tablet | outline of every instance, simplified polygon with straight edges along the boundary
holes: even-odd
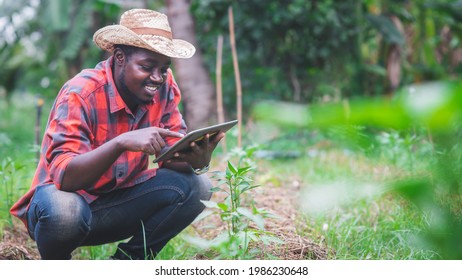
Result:
[[[203,128],[195,130],[190,132],[182,138],[166,151],[155,159],[153,162],[156,163],[156,162],[166,160],[172,157],[174,153],[184,151],[188,149],[191,142],[200,142],[204,137],[207,133],[211,137],[219,132],[226,132],[238,123],[237,119],[232,121],[223,123]]]

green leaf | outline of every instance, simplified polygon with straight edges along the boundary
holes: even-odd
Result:
[[[48,24],[48,28],[54,31],[60,31],[67,30],[70,26],[70,18],[69,14],[70,8],[72,4],[70,0],[48,0],[47,7],[47,13],[48,17],[43,20],[46,20]]]
[[[224,211],[228,211],[229,208],[227,204],[223,203],[217,203],[217,205],[220,209]]]
[[[392,21],[388,17],[381,15],[367,14],[366,18],[371,24],[375,28],[381,33],[385,41],[389,43],[393,43],[401,45],[405,44],[405,40],[403,36]]]
[[[72,59],[76,58],[79,53],[81,47],[87,39],[89,24],[91,21],[91,8],[92,2],[87,0],[83,4],[79,6],[77,14],[74,18],[72,26],[68,31],[68,35],[66,40],[65,47],[62,52],[63,57],[67,58]]]
[[[227,221],[231,220],[232,217],[230,213],[228,212],[220,214],[220,217],[223,222],[227,222]]]
[[[247,173],[254,168],[250,167],[252,166],[245,166],[247,167],[240,168],[237,170],[237,174],[242,175],[243,175]]]
[[[261,216],[252,214],[247,208],[239,207],[238,209],[237,207],[237,212],[247,218],[254,222],[261,230],[264,230],[264,220]]]
[[[196,223],[200,221],[214,213],[214,212],[209,210],[205,210],[199,214],[192,223]]]
[[[261,186],[262,185],[247,185],[243,188],[242,188],[241,192],[243,193],[250,190]]]
[[[188,236],[184,236],[183,239],[190,244],[194,245],[204,250],[206,250],[210,248],[212,246],[213,242],[214,241],[208,241],[208,240],[197,237],[186,235]]]
[[[397,182],[393,184],[393,189],[406,198],[420,207],[424,208],[429,205],[433,205],[434,195],[431,184],[427,181],[422,179],[416,178],[418,179],[409,179]]]
[[[220,209],[217,204],[216,202],[212,201],[205,200],[201,200],[201,201],[205,206],[209,208],[213,208]]]
[[[212,192],[214,192],[225,191],[221,189],[222,188],[216,187],[214,187],[209,190]]]
[[[232,174],[236,174],[237,172],[237,170],[235,166],[229,161],[228,162],[228,168],[231,172]]]

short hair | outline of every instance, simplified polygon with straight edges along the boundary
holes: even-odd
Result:
[[[140,48],[133,46],[120,44],[116,44],[115,46],[114,44],[114,49],[117,48],[121,49],[124,53],[126,56],[127,61],[131,56],[133,53],[137,52]]]

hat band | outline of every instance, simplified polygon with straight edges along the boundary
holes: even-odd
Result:
[[[173,39],[172,34],[171,32],[162,29],[154,28],[150,28],[140,27],[138,28],[130,28],[132,31],[139,35],[155,35],[165,37],[171,40]]]

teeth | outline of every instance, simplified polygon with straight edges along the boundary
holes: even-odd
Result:
[[[147,89],[150,91],[154,91],[158,89],[158,87],[154,86],[146,86],[146,90]]]

